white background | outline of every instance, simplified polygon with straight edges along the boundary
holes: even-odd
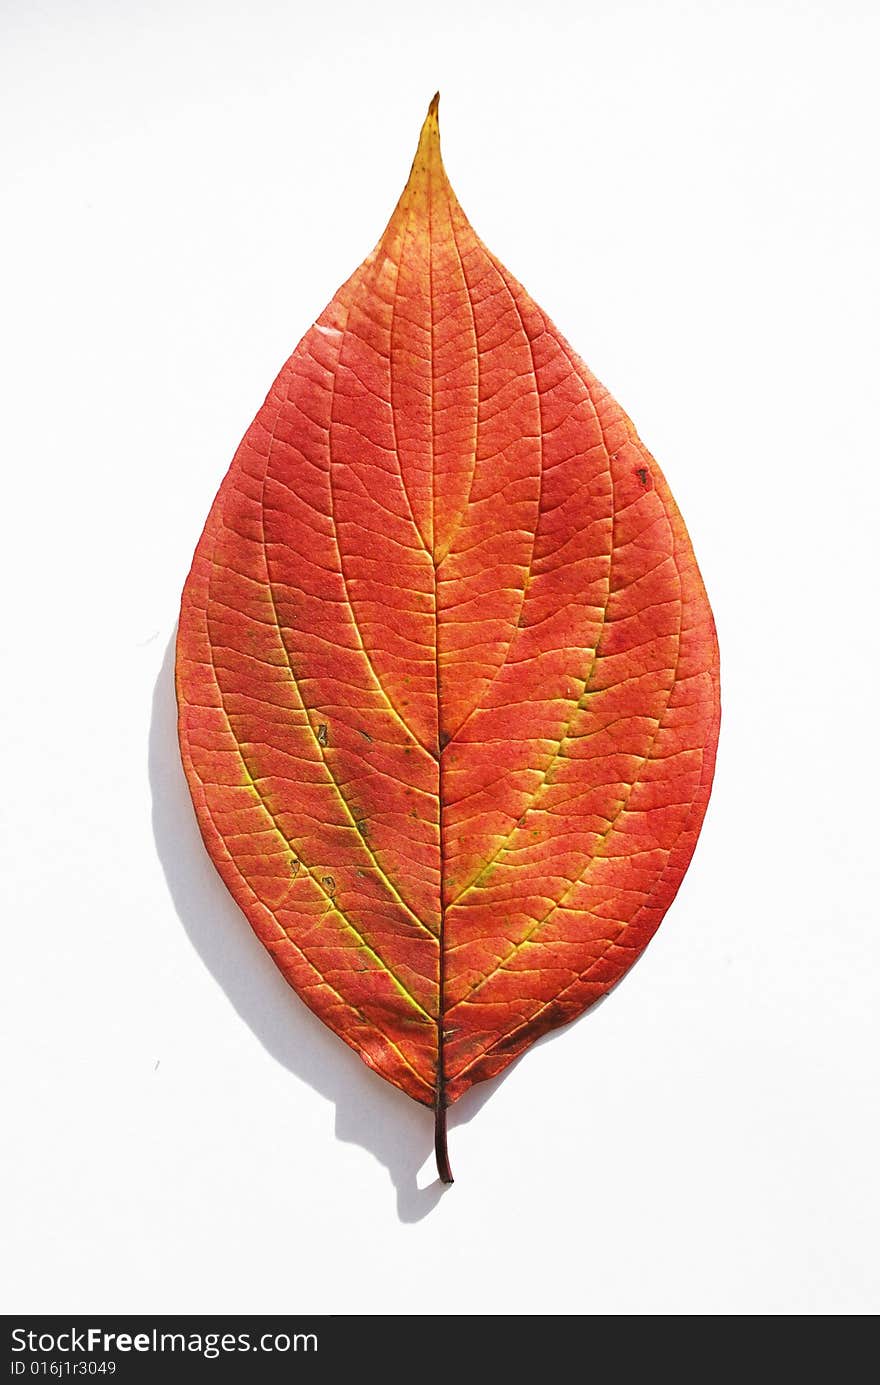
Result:
[[[876,565],[878,512],[878,9],[870,3],[375,3],[5,0],[0,115],[6,139],[2,315],[4,865],[5,1261],[7,1311],[673,1314],[849,1314],[878,1309],[878,830]],[[606,1003],[457,1107],[450,1145],[457,1184],[441,1195],[430,1164],[430,1115],[376,1078],[289,993],[216,878],[199,841],[176,754],[169,652],[181,587],[209,504],[240,438],[287,353],[381,232],[408,170],[426,104],[439,85],[446,167],[475,226],[617,395],[660,460],[687,519],[717,616],[723,657],[724,720],[715,792],[691,872],[647,955]]]

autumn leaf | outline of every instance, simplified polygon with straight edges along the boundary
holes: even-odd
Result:
[[[519,284],[476,237],[453,192],[441,161],[436,97],[426,118],[408,183],[377,247],[336,295],[284,366],[237,452],[211,509],[183,595],[177,650],[179,729],[183,760],[205,844],[233,896],[294,990],[380,1075],[435,1111],[439,1176],[449,1182],[445,1109],[473,1084],[497,1075],[539,1036],[579,1015],[619,980],[654,934],[689,865],[710,793],[719,720],[718,657],[712,617],[687,533],[661,472],[623,412]]]

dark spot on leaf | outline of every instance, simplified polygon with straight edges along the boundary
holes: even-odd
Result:
[[[373,738],[369,734],[369,733],[359,728],[358,729],[359,733],[368,743],[372,743]]]
[[[289,863],[291,872],[294,877],[298,875],[301,863],[295,855],[290,857]]]
[[[646,487],[648,478],[648,470],[644,467],[636,468],[636,473],[642,485]]]
[[[327,746],[328,742],[328,728],[326,723],[320,723],[317,732],[317,739],[319,744],[323,747]]]
[[[354,825],[359,834],[364,837],[367,835],[368,827],[366,821],[362,819],[356,819]]]
[[[441,731],[438,738],[439,743],[439,747],[442,752],[448,744],[451,738],[448,733]]]
[[[336,881],[332,875],[327,875],[322,878],[321,882],[327,892],[331,897],[335,894],[336,888]]]
[[[539,1016],[500,1039],[495,1046],[498,1051],[504,1052],[526,1046],[546,1032],[567,1022],[572,1016],[564,1005],[553,1002],[542,1009]]]

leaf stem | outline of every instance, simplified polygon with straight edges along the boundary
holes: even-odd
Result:
[[[447,1108],[443,1100],[442,1093],[438,1092],[438,1097],[435,1103],[435,1152],[438,1174],[441,1182],[445,1184],[452,1184],[454,1181],[449,1162],[447,1143],[447,1121],[446,1116]]]

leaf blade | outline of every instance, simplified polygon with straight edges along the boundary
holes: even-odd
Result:
[[[616,983],[650,939],[676,893],[693,851],[709,795],[720,713],[715,629],[687,532],[659,468],[628,419],[520,285],[479,241],[456,200],[441,162],[436,100],[428,111],[408,184],[376,249],[341,289],[286,363],[233,460],[210,514],[183,595],[176,661],[181,749],[203,837],[229,888],[294,989],[382,1076],[438,1112],[438,1164],[443,1165],[442,1110],[474,1083],[498,1073],[540,1034],[575,1017]]]

